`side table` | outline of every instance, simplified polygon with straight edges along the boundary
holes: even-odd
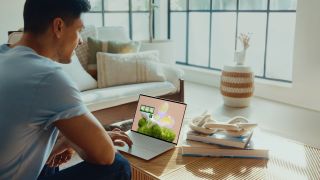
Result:
[[[223,96],[225,106],[226,105],[232,107],[245,107],[249,105],[250,104],[250,100],[253,94],[254,88],[254,75],[249,66],[237,65],[233,66],[224,66],[222,71],[220,89]]]

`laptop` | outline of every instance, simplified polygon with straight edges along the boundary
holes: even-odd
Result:
[[[184,103],[164,99],[156,97],[153,97],[140,94],[139,99],[131,130],[126,132],[133,142],[131,149],[126,145],[122,147],[116,146],[119,151],[127,153],[145,160],[149,160],[169,150],[174,148],[177,144],[181,129],[183,121],[186,108],[186,104]]]

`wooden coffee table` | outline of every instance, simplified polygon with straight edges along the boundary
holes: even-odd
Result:
[[[176,180],[199,179],[267,179],[320,179],[320,150],[286,139],[277,136],[274,148],[270,149],[270,156],[269,160],[263,159],[228,158],[198,157],[192,157],[182,156],[179,147],[169,151],[149,161],[143,160],[124,153],[123,154],[130,162],[132,169],[132,179],[142,180],[157,179],[172,179]]]

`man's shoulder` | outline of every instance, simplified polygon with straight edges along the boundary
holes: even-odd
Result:
[[[38,54],[30,48],[23,46],[18,46],[14,48],[10,48],[6,50],[0,51],[1,58],[3,61],[7,61],[6,64],[9,65],[13,65],[17,67],[20,65],[30,69],[34,71],[38,70],[43,71],[50,72],[51,70],[60,69],[60,66],[52,60],[46,57],[42,56]],[[6,49],[5,47],[1,46],[0,47],[1,48]]]
[[[38,84],[46,78],[50,76],[54,76],[56,75],[62,78],[61,74],[63,74],[62,69],[57,63],[50,59],[46,57],[40,55],[35,52],[31,49],[23,46],[19,46],[14,48],[9,48],[6,52],[0,53],[0,60],[1,58],[0,64],[1,68],[0,68],[2,72],[0,74],[5,74],[8,78],[13,80],[18,79],[33,79],[29,82],[33,84]],[[1,45],[0,49],[3,48]]]

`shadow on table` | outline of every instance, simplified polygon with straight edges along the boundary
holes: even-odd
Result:
[[[185,166],[186,171],[193,174],[195,176],[202,179],[227,179],[231,178],[250,179],[265,179],[265,171],[267,164],[268,160],[264,159],[255,159],[233,158],[215,158],[205,157]]]
[[[171,172],[176,170],[177,169],[182,167],[189,163],[189,162],[194,160],[194,157],[182,157],[182,156],[178,154],[178,148],[175,148],[164,153],[148,161],[140,159],[141,158],[134,157],[130,155],[124,154],[125,157],[129,160],[131,165],[135,167],[137,169],[144,172],[144,174],[150,174],[153,176],[158,178]]]

